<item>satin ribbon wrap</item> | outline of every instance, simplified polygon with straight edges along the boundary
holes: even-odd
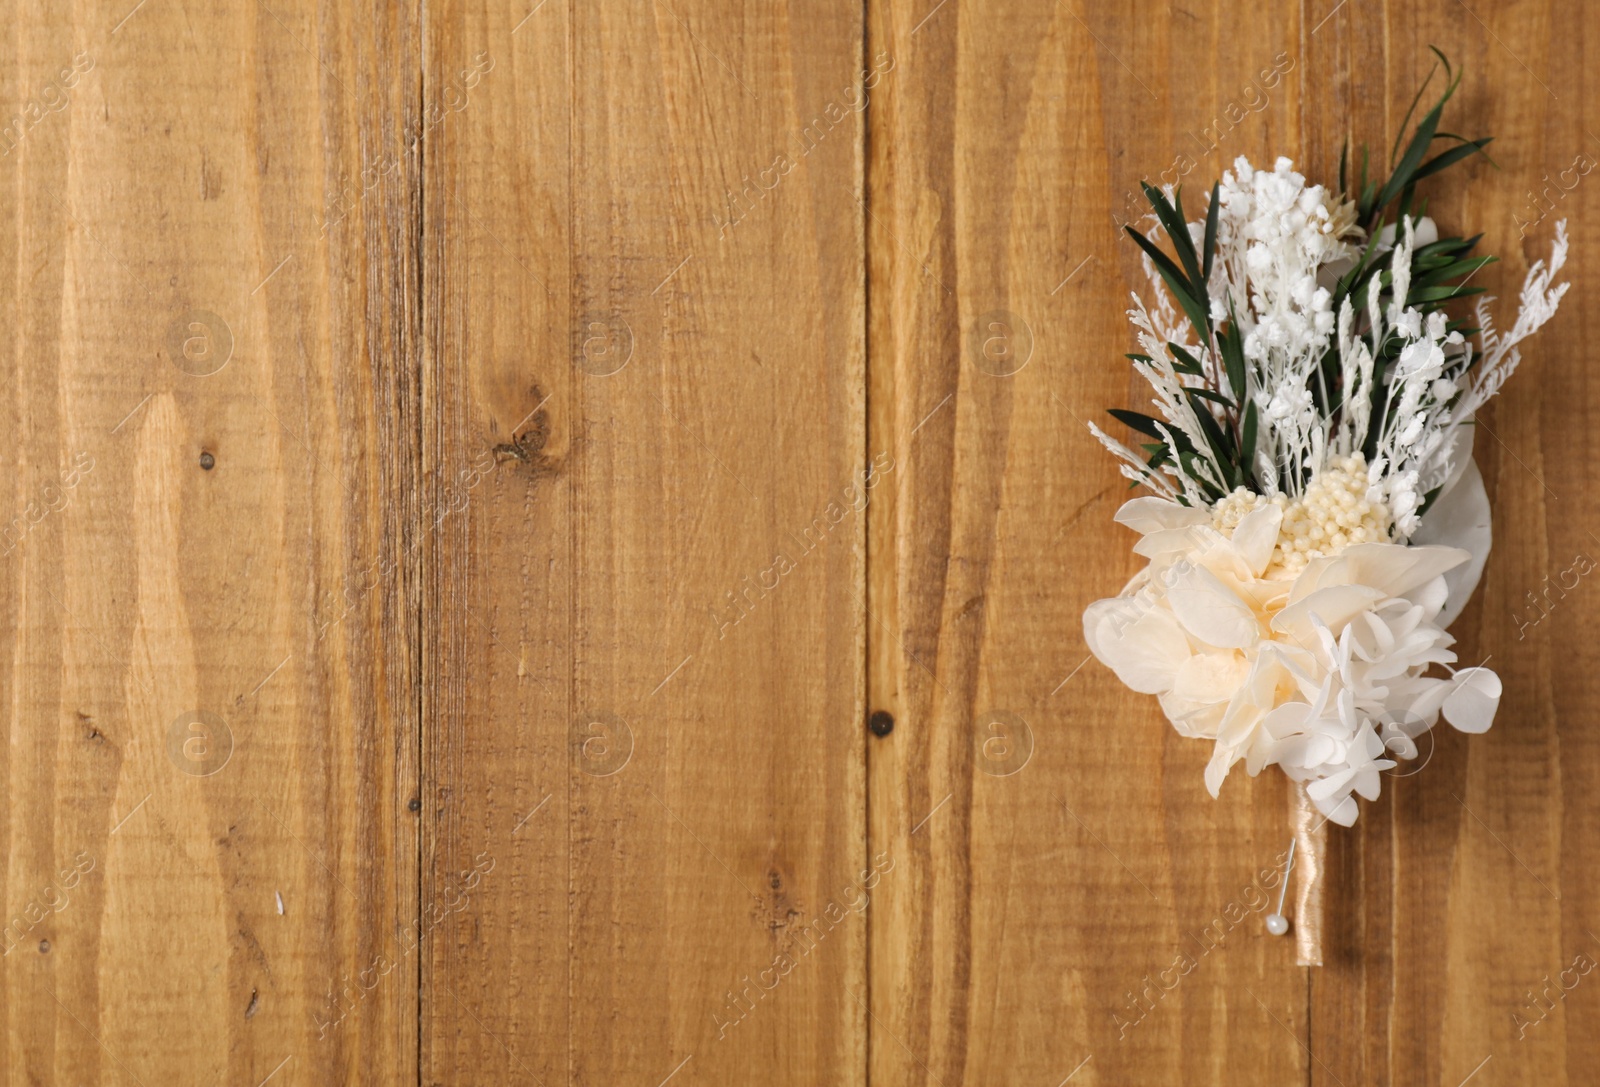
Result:
[[[1289,875],[1294,879],[1294,927],[1297,965],[1322,966],[1323,960],[1324,879],[1328,820],[1317,808],[1307,793],[1305,783],[1291,782],[1289,790],[1289,812],[1295,847],[1293,867]]]

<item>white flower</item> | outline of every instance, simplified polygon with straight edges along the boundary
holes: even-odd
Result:
[[[1232,767],[1279,766],[1330,819],[1348,825],[1358,814],[1356,797],[1377,798],[1384,771],[1417,754],[1416,739],[1443,717],[1469,734],[1490,728],[1502,692],[1498,676],[1484,668],[1457,669],[1448,628],[1477,584],[1492,538],[1487,497],[1471,455],[1471,421],[1520,363],[1519,345],[1553,316],[1568,287],[1555,281],[1569,252],[1565,223],[1557,223],[1551,255],[1528,270],[1514,327],[1496,331],[1483,298],[1464,338],[1440,307],[1474,243],[1441,235],[1432,219],[1402,213],[1397,224],[1385,224],[1385,212],[1308,182],[1285,157],[1260,170],[1241,157],[1223,174],[1205,221],[1179,224],[1170,189],[1151,221],[1175,233],[1174,247],[1188,268],[1215,224],[1204,280],[1166,290],[1154,253],[1161,242],[1153,228],[1143,267],[1157,293],[1148,304],[1135,293],[1130,312],[1140,349],[1129,357],[1154,394],[1128,424],[1156,440],[1137,451],[1090,427],[1121,461],[1122,474],[1160,496],[1125,503],[1117,518],[1142,536],[1134,550],[1148,563],[1117,597],[1090,604],[1083,619],[1089,649],[1135,691],[1154,695],[1178,732],[1214,744],[1204,778],[1213,796]],[[1203,302],[1211,320],[1190,321]]]
[[[1554,282],[1568,254],[1565,222],[1559,223],[1549,262],[1534,262],[1525,279],[1517,322],[1508,334],[1497,333],[1482,299],[1473,322],[1482,329],[1474,344],[1449,327],[1445,313],[1406,306],[1415,251],[1439,241],[1439,229],[1426,215],[1382,226],[1368,247],[1354,201],[1307,182],[1286,157],[1262,171],[1240,157],[1217,188],[1216,244],[1206,288],[1210,321],[1240,339],[1244,359],[1243,388],[1234,388],[1211,330],[1186,327],[1148,256],[1143,265],[1158,293],[1151,307],[1135,297],[1134,317],[1143,358],[1134,365],[1155,390],[1154,404],[1176,442],[1161,434],[1167,454],[1154,462],[1095,429],[1096,436],[1124,462],[1123,474],[1162,495],[1207,505],[1235,472],[1220,462],[1207,433],[1218,427],[1243,439],[1241,407],[1252,400],[1260,417],[1245,469],[1263,494],[1297,496],[1333,459],[1371,450],[1373,498],[1394,508],[1397,538],[1404,541],[1419,524],[1423,502],[1455,473],[1454,434],[1501,385],[1521,360],[1518,345],[1552,317],[1568,286]],[[1387,262],[1359,310],[1347,294],[1334,311],[1335,289],[1369,249]],[[1197,405],[1186,390],[1197,386],[1227,399]],[[1205,222],[1186,223],[1189,242],[1204,244]],[[1199,365],[1180,367],[1174,345]],[[1464,254],[1459,239],[1449,239],[1450,253]]]
[[[1268,402],[1265,415],[1270,423],[1278,423],[1308,410],[1312,403],[1311,392],[1303,388],[1286,388],[1276,391]]]
[[[1396,765],[1384,755],[1415,756],[1414,738],[1444,716],[1461,731],[1482,732],[1491,724],[1501,691],[1499,679],[1485,668],[1462,669],[1450,677],[1427,676],[1429,668],[1454,663],[1453,638],[1437,623],[1448,596],[1444,574],[1470,559],[1460,548],[1377,542],[1355,543],[1311,559],[1294,572],[1283,565],[1284,500],[1251,502],[1242,496],[1208,511],[1149,496],[1125,503],[1116,518],[1142,535],[1134,550],[1149,562],[1119,596],[1090,604],[1083,619],[1089,649],[1134,691],[1157,695],[1163,710],[1179,733],[1215,743],[1205,782],[1215,796],[1230,768],[1242,760],[1252,775],[1271,764],[1308,786],[1308,794],[1327,818],[1348,826],[1358,814],[1353,795],[1376,799],[1382,771]]]

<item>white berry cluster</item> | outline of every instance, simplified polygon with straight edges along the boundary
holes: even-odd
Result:
[[[1361,543],[1390,543],[1392,522],[1388,508],[1380,501],[1368,500],[1369,472],[1361,454],[1334,459],[1308,483],[1302,496],[1290,499],[1281,493],[1269,498],[1240,487],[1212,506],[1213,527],[1229,536],[1245,515],[1269,503],[1278,506],[1283,512],[1278,541],[1265,577],[1272,580],[1293,579],[1313,559],[1334,555],[1348,546]]]
[[[1322,352],[1336,324],[1329,290],[1317,280],[1322,265],[1353,253],[1347,238],[1354,223],[1354,206],[1319,185],[1308,186],[1289,158],[1279,158],[1271,171],[1255,169],[1241,156],[1221,180],[1219,230],[1222,253],[1243,254],[1243,264],[1223,273],[1243,297],[1236,297],[1247,332],[1243,344],[1245,356],[1255,362],[1265,362],[1274,352],[1287,358]],[[1213,319],[1222,320],[1229,316],[1223,304],[1228,292],[1220,280],[1212,302]]]

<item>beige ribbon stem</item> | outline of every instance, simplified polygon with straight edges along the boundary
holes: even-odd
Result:
[[[1305,783],[1291,782],[1289,793],[1290,820],[1295,844],[1292,870],[1289,874],[1294,880],[1294,926],[1297,964],[1304,966],[1321,966],[1323,962],[1323,923],[1324,911],[1323,888],[1327,836],[1326,821],[1307,794]]]

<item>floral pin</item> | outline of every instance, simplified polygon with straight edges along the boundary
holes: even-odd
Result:
[[[1090,425],[1130,480],[1154,493],[1125,503],[1115,519],[1141,535],[1133,550],[1148,561],[1118,596],[1092,603],[1083,615],[1087,645],[1130,689],[1155,696],[1178,733],[1214,743],[1204,780],[1213,797],[1239,762],[1253,775],[1274,764],[1289,777],[1298,869],[1297,934],[1301,962],[1321,963],[1318,875],[1327,820],[1349,826],[1360,812],[1355,797],[1378,798],[1382,772],[1417,754],[1416,739],[1443,718],[1465,733],[1489,729],[1503,688],[1495,672],[1481,666],[1459,668],[1448,629],[1477,585],[1491,542],[1488,499],[1471,455],[1474,414],[1518,367],[1521,343],[1552,317],[1568,286],[1554,283],[1568,253],[1565,222],[1557,223],[1551,257],[1529,268],[1513,328],[1499,331],[1472,276],[1494,257],[1472,255],[1479,238],[1443,237],[1416,196],[1419,183],[1485,149],[1491,139],[1466,140],[1439,131],[1440,116],[1461,80],[1440,53],[1447,85],[1402,150],[1397,139],[1387,180],[1371,179],[1365,151],[1353,188],[1342,156],[1337,190],[1310,184],[1285,157],[1265,171],[1240,158],[1212,189],[1204,220],[1188,222],[1180,194],[1144,186],[1155,220],[1148,235],[1129,226],[1156,294],[1149,304],[1135,293],[1130,314],[1141,350],[1128,358],[1153,389],[1154,414],[1113,409],[1110,414],[1146,439],[1137,451]],[[1479,294],[1469,320],[1446,312],[1447,304]],[[1409,127],[1426,82],[1401,127]]]

